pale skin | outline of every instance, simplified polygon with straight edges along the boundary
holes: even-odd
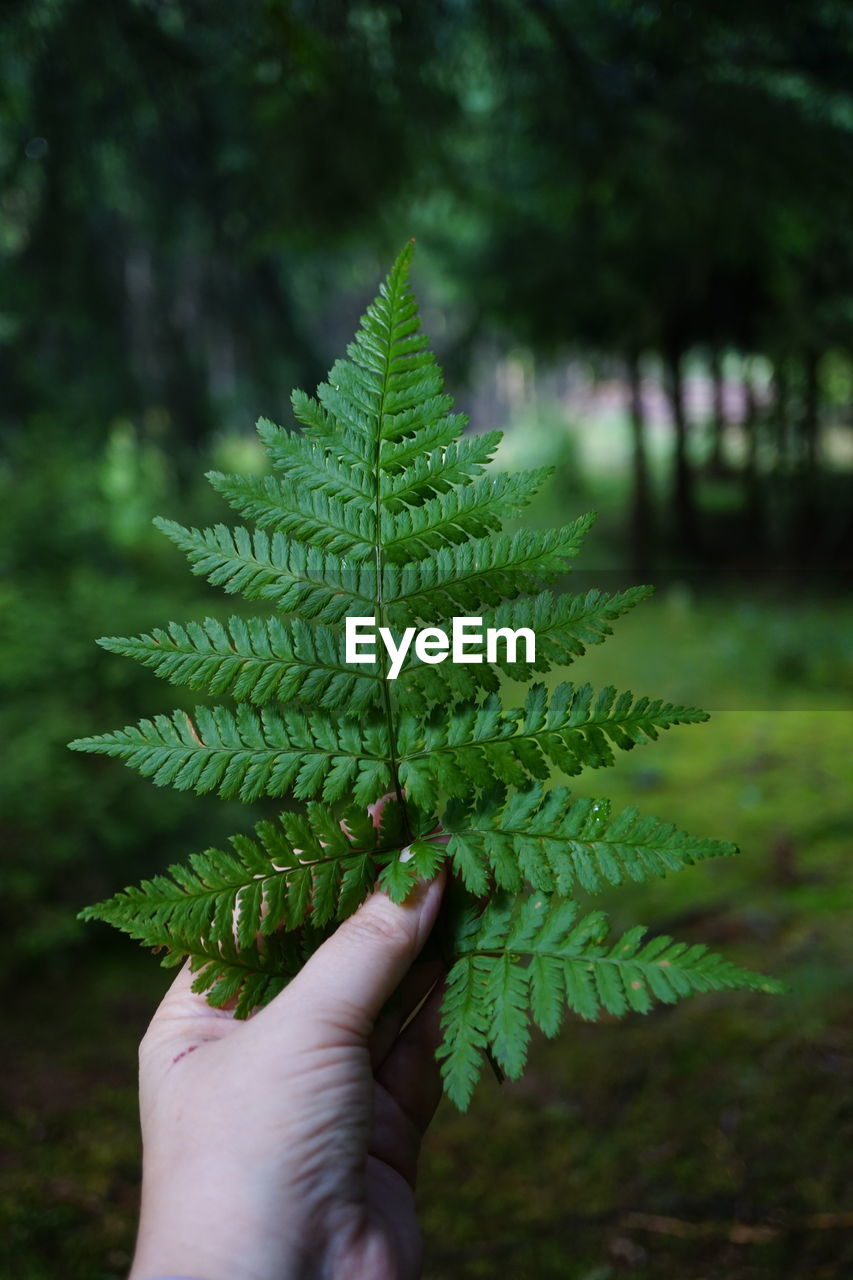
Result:
[[[323,944],[284,991],[246,1022],[191,992],[193,974],[183,968],[158,1009],[140,1046],[140,1104],[143,1139],[143,1188],[139,1235],[130,1280],[176,1277],[213,1280],[410,1280],[421,1274],[421,1242],[413,1199],[420,1142],[441,1096],[436,1054],[442,970],[438,960],[417,959],[437,916],[444,885],[442,877],[417,887],[402,906],[377,891]]]

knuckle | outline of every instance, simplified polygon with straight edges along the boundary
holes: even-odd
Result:
[[[371,901],[369,907],[353,916],[348,923],[353,936],[372,948],[381,948],[397,954],[408,952],[414,945],[416,933],[415,923],[404,910],[384,898],[377,897]]]

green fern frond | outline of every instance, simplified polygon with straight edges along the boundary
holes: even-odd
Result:
[[[438,497],[425,501],[422,506],[408,507],[383,513],[382,544],[391,562],[404,564],[428,554],[431,549],[466,541],[468,536],[479,536],[493,529],[499,529],[504,521],[526,505],[550,473],[550,468],[538,471],[500,476],[496,479],[481,477],[456,487]]]
[[[109,922],[163,955],[167,966],[189,955],[198,990],[244,1016],[279,992],[334,927],[378,884],[397,902],[446,864],[452,876],[442,932],[451,960],[441,1054],[446,1087],[457,1105],[466,1106],[486,1052],[514,1077],[525,1064],[531,1021],[551,1036],[568,1008],[583,1017],[643,1011],[691,992],[736,987],[770,991],[774,985],[696,947],[631,932],[608,949],[601,913],[582,916],[574,895],[678,871],[699,860],[734,853],[733,845],[695,838],[631,808],[612,816],[607,800],[574,799],[550,777],[610,765],[615,756],[675,725],[705,720],[705,712],[584,684],[532,685],[522,707],[513,707],[504,683],[571,663],[611,634],[611,624],[648,594],[649,588],[560,596],[551,589],[579,553],[593,515],[554,530],[502,530],[531,499],[548,472],[490,475],[486,469],[501,434],[466,435],[421,326],[408,279],[412,245],[401,253],[348,348],[313,396],[293,392],[293,432],[261,419],[257,428],[274,474],[257,477],[209,473],[211,484],[251,527],[193,529],[162,519],[157,526],[187,555],[193,572],[229,593],[267,604],[265,616],[173,623],[134,637],[105,637],[103,648],[138,661],[168,681],[232,703],[154,716],[111,733],[78,738],[72,748],[116,757],[160,785],[244,800],[291,797],[302,807],[176,865],[82,913]],[[480,664],[434,664],[412,651],[395,681],[383,647],[369,663],[346,663],[345,618],[371,618],[387,639],[446,623],[454,614],[480,619],[483,629],[534,632],[536,655],[500,647]]]
[[[265,707],[259,712],[244,703],[234,712],[225,707],[196,707],[192,715],[180,709],[101,736],[73,740],[70,749],[116,756],[158,785],[204,793],[214,791],[224,798],[236,797],[248,803],[262,796],[280,797],[291,791],[298,800],[321,794],[329,802],[340,799],[350,787],[355,801],[367,805],[383,793],[390,783],[388,732],[383,723],[363,726],[354,720],[336,722],[319,712],[304,714],[288,707],[279,712]]]
[[[294,486],[304,486],[313,491],[318,491],[340,501],[364,501],[368,506],[373,496],[369,468],[355,464],[352,456],[342,459],[332,455],[321,442],[308,433],[286,431],[262,417],[257,424],[257,431],[273,466],[286,473]]]
[[[190,856],[188,866],[177,865],[84,911],[83,919],[96,919],[133,931],[135,936],[152,947],[163,934],[204,937],[208,943],[228,948],[235,941],[239,949],[251,948],[262,937],[298,928],[308,920],[316,928],[351,914],[373,888],[377,875],[390,861],[398,861],[403,822],[397,805],[386,805],[382,827],[361,821],[364,810],[353,808],[344,812],[343,821],[321,804],[309,803],[306,814],[284,812],[278,822],[262,821],[255,826],[255,839],[241,834],[231,837],[231,851],[212,849]],[[412,876],[406,872],[405,884],[409,889]]]
[[[261,705],[272,701],[297,702],[329,708],[345,704],[361,714],[379,701],[382,676],[377,662],[356,667],[345,664],[341,636],[329,626],[309,627],[297,618],[286,624],[277,618],[232,618],[224,625],[213,617],[183,626],[171,622],[166,630],[156,628],[149,634],[136,637],[103,637],[97,642],[108,651],[139,661],[172,684],[207,690],[213,696],[228,694],[238,700]]]
[[[479,690],[497,692],[501,687],[500,672],[518,681],[527,680],[534,671],[545,674],[555,666],[566,666],[584,654],[588,645],[600,644],[613,632],[610,623],[651,594],[650,587],[635,587],[611,596],[594,589],[582,595],[555,596],[546,590],[534,597],[515,599],[482,614],[482,629],[531,629],[536,637],[536,656],[533,662],[525,661],[523,644],[516,647],[516,661],[511,660],[506,642],[498,643],[496,663],[467,666],[446,663],[439,667],[427,665],[415,657],[399,677],[398,694],[403,708],[422,715],[429,702],[445,704],[476,699]]]
[[[252,1011],[273,999],[299,971],[304,963],[328,935],[328,930],[306,926],[295,932],[281,931],[240,947],[234,938],[219,943],[195,929],[169,928],[138,921],[129,915],[118,927],[143,946],[161,954],[161,967],[175,968],[188,959],[195,977],[192,990],[205,994],[213,1006],[232,1005],[236,1018],[246,1018]],[[82,919],[100,919],[97,906],[79,914]]]
[[[445,446],[423,452],[425,445],[422,432],[414,439],[418,448],[412,448],[412,440],[404,439],[400,444],[386,447],[383,451],[381,494],[383,503],[389,510],[397,510],[403,502],[411,505],[452,489],[455,485],[463,483],[480,474],[491,458],[503,434],[497,430],[453,441]]]
[[[444,546],[428,559],[416,561],[400,569],[387,569],[385,598],[426,621],[442,620],[462,610],[466,614],[502,603],[504,599],[529,594],[569,570],[571,560],[579,554],[584,539],[595,518],[590,513],[561,529],[542,531],[520,530],[513,535],[501,534],[491,538],[474,539],[453,547]]]
[[[336,623],[348,612],[370,605],[375,598],[376,573],[370,567],[352,571],[338,558],[275,534],[271,538],[264,530],[230,529],[221,524],[206,530],[187,529],[172,521],[158,518],[153,523],[187,554],[194,572],[231,594],[239,593],[249,600],[264,599],[274,601],[283,612],[301,614],[304,618]]]
[[[401,415],[396,422],[398,439],[383,437],[378,470],[381,495],[387,476],[398,478],[404,473],[413,476],[418,460],[428,455],[432,457],[445,457],[448,450],[458,443],[460,435],[467,425],[467,416],[460,414],[448,414],[444,411],[452,405],[450,396],[439,396],[407,415]],[[410,426],[416,429],[414,434],[407,434],[405,428]]]
[[[321,547],[332,554],[364,560],[374,553],[376,542],[376,515],[374,507],[358,498],[344,501],[301,486],[286,484],[271,476],[261,477],[227,475],[212,471],[206,475],[212,485],[239,514],[256,522],[259,527],[287,535],[312,547]]]
[[[443,816],[443,827],[452,833],[446,849],[457,874],[470,892],[483,897],[490,885],[520,893],[526,883],[535,889],[568,897],[578,888],[594,894],[606,886],[661,877],[709,858],[736,855],[737,847],[731,843],[694,837],[631,806],[613,817],[609,800],[572,799],[569,790],[559,786],[546,793],[540,782],[503,800],[487,797],[485,802],[472,810],[452,808]]]
[[[448,994],[443,1006],[444,1043],[439,1051],[447,1093],[460,1109],[466,1109],[481,1065],[480,1049],[488,1048],[509,1078],[517,1078],[525,1066],[531,1019],[548,1037],[557,1034],[565,1008],[588,1020],[596,1020],[603,1011],[618,1018],[630,1012],[648,1013],[655,1001],[669,1004],[693,993],[740,989],[776,993],[782,990],[780,983],[740,968],[701,945],[688,945],[661,935],[643,943],[646,930],[637,926],[611,945],[607,946],[608,920],[600,911],[581,917],[577,902],[538,894],[522,899],[499,893],[479,916],[474,908],[461,920],[457,937],[458,958],[448,976]]]
[[[611,623],[652,594],[652,587],[638,585],[611,596],[594,588],[582,595],[555,596],[547,590],[532,598],[508,601],[483,615],[483,626],[515,630],[524,627],[532,629],[536,636],[536,660],[532,664],[522,660],[514,662],[507,660],[505,648],[499,648],[499,668],[516,680],[527,680],[534,671],[545,672],[556,666],[565,666],[585,654],[586,646],[601,644],[612,632]]]
[[[422,723],[410,715],[401,716],[398,731],[400,779],[419,805],[434,807],[442,794],[464,798],[474,787],[486,790],[497,781],[525,789],[533,779],[549,777],[552,766],[571,777],[586,768],[603,768],[614,762],[611,744],[626,751],[645,741],[652,741],[671,725],[702,722],[708,718],[705,712],[643,697],[636,699],[630,691],[618,695],[612,685],[601,690],[594,702],[592,686],[564,683],[556,687],[549,701],[544,684],[533,684],[523,708],[504,711],[499,697],[491,693],[481,705],[462,705]]]

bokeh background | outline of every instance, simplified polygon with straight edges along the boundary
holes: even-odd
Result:
[[[591,1280],[849,1276],[853,1271],[853,1029],[850,1022],[853,630],[853,6],[845,0],[643,0],[431,0],[431,4],[284,0],[6,0],[0,24],[0,812],[4,1066],[0,1078],[0,1265],[17,1280],[117,1280],[129,1266],[138,1184],[134,1049],[167,976],[129,941],[75,920],[77,909],[251,822],[256,815],[219,801],[159,792],[114,762],[69,754],[65,742],[174,705],[175,693],[93,641],[234,607],[205,588],[149,523],[155,513],[198,524],[224,515],[201,476],[209,466],[258,471],[257,416],[289,424],[289,389],[314,390],[405,239],[417,237],[415,280],[429,332],[471,429],[505,428],[500,465],[553,463],[556,474],[532,518],[551,525],[594,507],[600,516],[577,576],[581,588],[648,580],[658,591],[578,666],[578,677],[707,706],[713,719],[630,754],[608,775],[578,781],[701,833],[739,841],[742,857],[611,896],[614,916],[712,943],[790,983],[789,997],[712,996],[616,1025],[569,1024],[555,1043],[536,1042],[524,1081],[501,1089],[487,1079],[465,1118],[443,1105],[426,1148],[421,1193],[429,1280],[509,1276]]]

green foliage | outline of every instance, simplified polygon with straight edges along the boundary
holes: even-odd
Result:
[[[736,854],[736,845],[714,840],[701,840],[630,807],[612,818],[609,801],[583,798],[572,801],[569,790],[558,786],[546,794],[539,782],[526,790],[515,792],[506,803],[489,798],[469,812],[445,813],[445,827],[452,833],[447,850],[455,871],[473,894],[487,894],[490,882],[503,889],[520,893],[526,881],[533,889],[569,896],[576,886],[593,893],[607,884],[619,885],[628,880],[639,882],[677,870],[706,858]]]
[[[614,748],[627,751],[674,725],[705,720],[700,710],[589,685],[533,683],[521,705],[506,706],[500,674],[522,678],[572,660],[609,635],[610,622],[642,599],[646,590],[555,598],[547,589],[579,551],[590,516],[557,530],[501,533],[502,522],[532,498],[545,471],[490,478],[481,472],[497,440],[466,440],[423,334],[408,283],[410,247],[401,254],[350,346],[313,399],[294,395],[298,437],[263,422],[260,431],[279,476],[262,480],[213,473],[214,487],[259,528],[189,530],[166,520],[158,524],[211,583],[278,606],[275,618],[191,624],[101,643],[137,659],[173,683],[233,696],[235,705],[178,710],[71,746],[120,758],[159,785],[251,801],[290,795],[307,806],[258,825],[255,839],[235,835],[230,851],[210,849],[82,914],[111,922],[149,946],[165,949],[167,965],[189,954],[199,989],[217,1004],[236,996],[240,1015],[279,991],[332,927],[356,908],[377,880],[399,902],[418,876],[433,877],[446,862],[458,878],[441,931],[453,957],[444,1012],[443,1071],[449,1096],[466,1107],[485,1051],[513,1078],[524,1068],[530,1020],[554,1035],[564,1006],[586,1018],[636,1011],[698,991],[735,987],[768,990],[774,985],[704,951],[633,930],[608,950],[602,913],[580,917],[574,892],[664,874],[734,847],[693,838],[631,808],[612,818],[606,801],[572,800],[565,788],[545,789],[554,771],[570,776],[614,763]],[[346,666],[342,656],[343,616],[368,613],[397,634],[414,622],[439,622],[460,609],[505,625],[532,625],[543,633],[535,661],[464,667],[413,663],[401,680],[389,683],[383,650],[369,666]]]
[[[479,1073],[482,1049],[489,1048],[508,1078],[519,1078],[525,1065],[530,1019],[550,1038],[559,1030],[564,1006],[584,1019],[595,1020],[602,1010],[618,1018],[631,1011],[647,1014],[655,1000],[669,1004],[690,993],[739,988],[778,992],[779,985],[709,952],[705,946],[680,943],[659,935],[642,944],[646,929],[636,926],[613,944],[607,945],[608,920],[600,910],[580,918],[576,901],[539,894],[522,898],[497,892],[485,909],[468,909],[457,930],[458,958],[450,971],[443,1011],[444,1041],[439,1053],[444,1062],[445,1084],[451,1097],[466,1103]]]
[[[190,841],[214,841],[223,823],[238,823],[238,814],[212,802],[206,808],[189,796],[164,792],[156,806],[130,776],[67,752],[64,745],[79,729],[80,708],[96,723],[114,723],[146,713],[152,682],[146,670],[115,660],[105,672],[104,656],[92,644],[92,635],[120,625],[127,629],[149,627],[154,620],[199,609],[199,590],[165,542],[151,528],[151,516],[170,495],[158,481],[166,460],[154,446],[115,429],[103,450],[94,452],[51,421],[33,421],[25,437],[9,442],[0,466],[0,735],[6,746],[0,778],[0,839],[3,891],[0,907],[0,973],[5,976],[60,955],[64,964],[70,946],[94,944],[94,936],[75,922],[70,906],[107,893],[115,886],[116,865],[128,879],[149,873],[153,849],[167,862],[182,857]]]
[[[229,694],[238,700],[261,705],[272,701],[287,702],[299,698],[306,702],[334,706],[347,702],[354,710],[365,710],[375,696],[375,684],[381,677],[374,671],[373,682],[359,678],[352,668],[344,665],[339,637],[330,627],[309,627],[296,617],[288,625],[278,618],[267,619],[231,617],[225,625],[213,618],[183,626],[171,623],[167,631],[156,629],[150,634],[132,638],[106,637],[98,642],[107,650],[136,659],[173,683],[207,691],[212,694]]]

